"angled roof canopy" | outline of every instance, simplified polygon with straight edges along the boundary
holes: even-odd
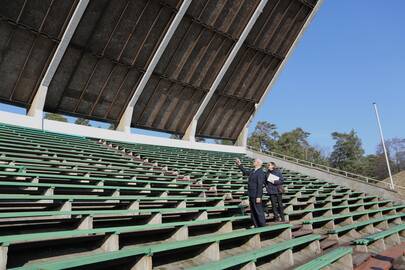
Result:
[[[182,5],[183,0],[90,0],[49,85],[44,110],[118,124],[158,48]],[[133,127],[163,131],[183,135],[256,9],[261,0],[192,0],[180,22],[175,30],[135,103],[131,123]],[[261,14],[255,22],[246,39],[240,47],[198,120],[196,131],[197,136],[235,140],[254,111],[307,21],[315,9],[318,0],[268,0]],[[6,102],[29,108],[50,62],[77,5],[80,0],[43,0],[39,1],[5,0],[0,7],[0,101]]]

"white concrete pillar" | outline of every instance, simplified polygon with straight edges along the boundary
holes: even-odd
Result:
[[[140,81],[136,89],[121,118],[117,127],[117,130],[122,131],[126,133],[130,133],[132,117],[134,108],[152,74],[162,55],[184,15],[185,15],[186,11],[191,3],[191,0],[184,0],[182,4],[167,31],[155,53],[152,59]]]
[[[27,115],[35,118],[42,123],[43,115],[43,111],[46,99],[48,88],[55,73],[69,44],[72,37],[87,7],[89,0],[80,0],[68,24],[60,42],[42,80],[41,84],[37,90],[30,108],[28,110]]]
[[[7,268],[8,249],[8,247],[6,246],[0,246],[0,270],[6,270]]]
[[[230,52],[226,60],[215,79],[210,88],[196,112],[193,118],[186,131],[186,133],[183,137],[184,140],[195,141],[195,138],[197,123],[200,117],[211,99],[224,76],[237,54],[239,50],[242,46],[247,37],[256,21],[262,12],[268,1],[266,0],[261,0],[255,11],[250,18],[244,29],[241,34],[238,40]]]
[[[82,230],[93,229],[93,217],[94,216],[88,215],[81,218],[80,223],[79,223],[77,228],[78,230]]]
[[[105,252],[110,252],[119,250],[119,236],[116,234],[109,234],[111,235],[107,235],[100,249]]]
[[[152,256],[146,255],[141,258],[132,266],[131,270],[152,270]]]
[[[235,146],[240,146],[245,147],[247,146],[248,134],[248,128],[246,125],[242,130],[237,139],[235,143]]]
[[[197,120],[195,119],[193,119],[187,129],[185,133],[182,138],[184,140],[190,141],[191,142],[195,142],[195,137],[197,125]]]

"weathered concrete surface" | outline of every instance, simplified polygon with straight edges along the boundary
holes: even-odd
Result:
[[[327,181],[333,183],[348,187],[354,190],[359,191],[366,193],[370,195],[375,195],[383,198],[392,200],[403,203],[405,202],[404,196],[394,191],[372,184],[366,183],[361,181],[335,174],[326,172],[318,169],[309,167],[302,165],[293,163],[282,159],[272,157],[267,155],[252,151],[248,150],[247,149],[246,153],[249,157],[254,158],[259,158],[266,162],[273,161],[279,166],[289,170],[298,172],[309,176]]]

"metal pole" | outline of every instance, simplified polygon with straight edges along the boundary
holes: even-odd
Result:
[[[376,116],[380,134],[381,140],[386,161],[389,175],[391,184],[391,189],[394,189],[394,184],[391,171],[388,154],[386,149],[385,142],[381,125],[380,120],[377,104],[374,102],[373,104]]]

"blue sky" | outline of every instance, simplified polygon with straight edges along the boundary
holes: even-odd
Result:
[[[311,133],[310,139],[312,143],[330,151],[333,143],[329,134],[334,131],[346,132],[354,128],[361,137],[366,153],[373,153],[379,140],[377,127],[372,106],[373,101],[378,102],[386,138],[405,136],[405,17],[403,12],[405,8],[405,1],[401,0],[380,1],[374,0],[325,0],[323,4],[290,58],[273,88],[257,114],[250,128],[251,132],[258,120],[265,120],[275,123],[282,133],[299,126]],[[24,110],[0,104],[0,109],[24,113]],[[169,136],[161,133],[134,129],[136,133],[164,136]]]
[[[267,120],[276,124],[281,131],[287,131],[299,126],[311,133],[310,142],[331,150],[333,143],[329,134],[334,131],[348,131],[353,128],[357,131],[362,140],[366,153],[374,153],[379,136],[372,104],[374,100],[378,105],[386,138],[395,137],[405,137],[405,15],[404,17],[405,1],[401,0],[380,1],[374,0],[325,0],[323,4],[290,58],[276,83],[254,119],[250,129],[252,130],[258,120]]]

